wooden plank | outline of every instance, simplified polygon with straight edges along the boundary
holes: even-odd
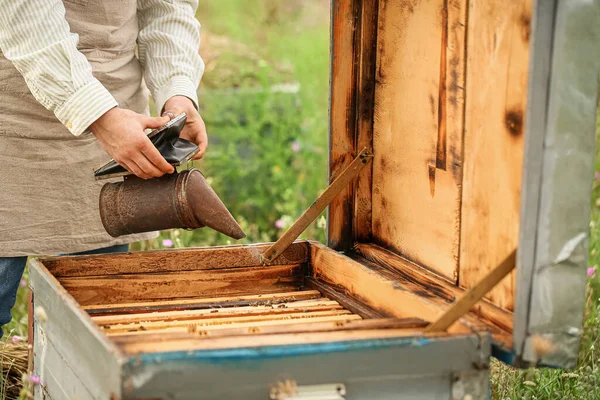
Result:
[[[250,332],[261,327],[282,325],[284,326],[308,322],[337,322],[361,319],[360,316],[353,314],[346,310],[331,311],[300,314],[279,315],[274,318],[266,318],[262,316],[234,317],[223,323],[223,319],[202,321],[195,324],[191,323],[185,324],[174,323],[166,324],[153,323],[149,324],[147,329],[140,329],[139,326],[135,327],[118,326],[104,331],[109,336],[117,335],[124,336],[142,336],[150,334],[163,335],[163,334],[170,335],[177,332],[186,332],[201,336],[205,336],[207,332],[230,328],[243,328]]]
[[[382,318],[390,316],[373,308],[363,303],[358,300],[348,296],[312,278],[307,278],[305,281],[305,286],[311,288],[317,289],[324,295],[335,300],[345,308],[364,318]]]
[[[134,314],[118,315],[92,316],[92,320],[99,325],[108,325],[141,322],[160,321],[178,321],[191,320],[205,316],[209,316],[215,318],[246,315],[269,315],[296,312],[303,312],[333,310],[344,308],[338,302],[326,299],[328,300],[314,300],[307,302],[290,303],[267,306],[251,306],[207,309],[184,311],[174,311]]]
[[[295,344],[312,344],[332,342],[411,337],[446,337],[448,333],[434,333],[424,336],[422,327],[417,329],[380,329],[339,331],[327,332],[289,333],[269,335],[244,335],[220,338],[204,338],[170,339],[170,335],[162,335],[162,341],[149,341],[135,340],[125,343],[116,343],[116,338],[112,338],[121,350],[125,353],[131,355],[142,353],[149,353],[179,351],[188,351],[245,348],[251,348],[267,346],[275,346]]]
[[[454,303],[455,299],[463,295],[464,289],[455,286],[448,281],[415,264],[411,263],[403,258],[376,245],[366,244],[359,244],[354,248],[363,258],[361,262],[365,259],[381,267],[378,271],[383,275],[392,279],[407,290],[438,297],[448,304]],[[472,307],[471,312],[479,318],[499,327],[508,332],[512,332],[513,326],[513,315],[508,311],[500,309],[485,299]]]
[[[374,241],[414,262],[427,267],[454,281],[458,278],[459,236],[462,169],[462,146],[465,30],[466,22],[466,0],[432,0],[416,2],[388,1],[380,0],[379,29],[377,36],[377,83],[375,91],[373,183],[372,206],[372,231]]]
[[[390,374],[390,368],[396,361],[383,364],[380,359],[365,351],[369,355],[367,360],[363,354],[361,362],[356,365],[348,361],[348,357],[341,354],[334,353],[325,358],[313,355],[301,359],[312,367],[307,370],[302,370],[301,365],[295,357],[288,357],[278,360],[270,360],[261,364],[268,364],[268,368],[255,368],[258,372],[249,376],[251,369],[230,368],[238,373],[232,379],[231,372],[227,374],[228,382],[236,382],[235,387],[226,384],[217,386],[211,383],[223,378],[211,367],[200,368],[196,364],[177,374],[178,384],[168,379],[172,376],[165,367],[158,369],[156,379],[165,383],[159,384],[154,381],[144,382],[143,390],[137,390],[133,393],[154,394],[165,394],[160,398],[141,398],[145,400],[158,400],[166,398],[175,391],[180,399],[196,399],[198,387],[203,387],[202,396],[208,399],[235,399],[236,394],[243,393],[244,399],[253,399],[262,400],[270,398],[293,399],[348,399],[348,397],[318,396],[325,391],[331,392],[332,384],[297,386],[299,394],[289,398],[276,393],[288,393],[292,382],[343,382],[345,387],[350,389],[353,397],[359,399],[385,399],[390,393],[395,394],[394,400],[416,400],[451,399],[453,376],[449,371],[443,374]],[[346,374],[358,375],[360,368],[364,372],[364,363],[376,364],[368,370],[373,376],[348,379]],[[482,388],[488,388],[488,370],[477,373],[482,376],[478,384]],[[280,371],[286,371],[285,376],[294,376],[293,381],[282,377],[276,381],[272,376],[281,376]],[[411,359],[411,354],[398,354],[397,348],[393,348],[395,355],[399,355],[398,359]],[[264,389],[276,387],[284,389],[276,392]],[[205,370],[211,370],[210,376],[213,380],[207,379]],[[201,382],[193,376],[202,376]],[[465,380],[461,379],[458,384],[462,385]],[[376,355],[381,355],[384,351],[378,351]]]
[[[167,400],[172,393],[177,393],[183,399],[197,399],[200,387],[202,396],[208,399],[265,399],[269,397],[267,388],[289,378],[301,384],[343,382],[349,390],[347,398],[353,399],[420,400],[463,398],[463,396],[452,396],[452,387],[473,382],[464,371],[487,370],[485,360],[489,360],[491,347],[487,335],[480,338],[444,336],[433,340],[405,337],[395,340],[337,343],[349,350],[323,352],[327,346],[309,344],[291,347],[292,351],[302,348],[306,353],[299,356],[277,357],[288,353],[289,348],[259,349],[245,349],[239,352],[249,356],[242,364],[228,351],[177,353],[169,360],[161,359],[159,354],[142,356],[152,367],[153,377],[132,393],[131,397],[159,397]],[[149,364],[139,364],[137,356],[130,356],[131,375],[140,376]],[[473,399],[485,399],[476,392],[466,389]],[[186,360],[184,367],[172,372],[180,360]],[[487,390],[487,380],[479,382],[482,389]],[[454,382],[454,372],[460,373],[461,380]],[[219,386],[216,382],[225,383]]]
[[[356,319],[356,315],[347,310],[339,309],[341,310],[320,311],[301,313],[291,313],[267,315],[253,315],[227,318],[199,319],[187,321],[172,321],[164,322],[160,321],[145,323],[123,324],[103,326],[104,332],[108,335],[155,333],[159,334],[177,332],[187,332],[206,331],[222,329],[229,327],[242,327],[247,325],[251,329],[254,327],[276,325],[288,323],[297,323],[296,320],[306,321],[319,320],[322,318],[330,318],[337,317],[332,320],[338,320],[338,317],[349,317],[349,319]],[[339,320],[344,320],[344,318],[339,318]]]
[[[366,147],[371,149],[373,142],[373,109],[375,85],[376,57],[376,44],[379,0],[352,1],[332,1],[332,58],[331,85],[330,180],[334,179],[347,164],[356,150]],[[328,238],[330,247],[340,250],[349,250],[356,239],[367,240],[371,234],[371,199],[372,165],[367,165],[355,182],[334,199],[329,209],[329,227]]]
[[[400,319],[390,318],[388,319],[372,319],[368,320],[354,319],[335,321],[328,321],[308,322],[285,325],[267,325],[248,328],[233,327],[227,326],[217,330],[203,331],[200,336],[209,338],[235,336],[292,333],[331,332],[336,331],[359,330],[388,329],[405,329],[424,328],[428,323],[417,319]],[[115,335],[110,338],[117,344],[122,345],[140,340],[140,337],[136,335]],[[190,335],[198,335],[198,332],[193,333],[187,332],[173,332],[169,334],[168,340],[174,340],[189,339]],[[142,339],[145,343],[156,341],[161,342],[165,340],[165,336],[158,333],[147,333]]]
[[[91,315],[120,314],[125,314],[146,313],[160,311],[188,310],[248,306],[255,306],[279,304],[287,302],[320,298],[321,294],[315,290],[308,290],[304,291],[275,293],[256,294],[230,297],[232,296],[212,298],[183,299],[128,303],[100,304],[87,305],[83,308]]]
[[[426,331],[431,332],[437,332],[444,331],[454,323],[462,316],[466,313],[515,268],[516,260],[516,249],[498,266],[491,271],[478,283],[473,287],[467,291],[447,310],[429,326],[427,327]]]
[[[357,149],[355,145],[356,118],[357,76],[356,62],[360,48],[358,41],[360,30],[356,28],[359,24],[360,6],[361,0],[332,0],[331,5],[331,83],[330,96],[331,100],[330,111],[330,153],[329,178],[331,183],[350,164]],[[336,196],[329,206],[328,219],[328,242],[331,247],[341,250],[350,249],[352,245],[353,186],[352,182]]]
[[[261,255],[271,244],[218,246],[213,247],[176,249],[118,254],[52,257],[40,259],[41,261],[56,278],[123,274],[164,273],[169,272],[192,271],[249,267],[261,265],[262,261]],[[308,261],[309,251],[307,241],[298,241],[290,246],[272,265],[287,265],[304,263]]]
[[[333,198],[352,182],[357,175],[371,159],[372,155],[368,149],[364,148],[359,152],[355,158],[331,184],[326,189],[317,199],[273,245],[266,250],[263,256],[267,263],[276,259],[320,214],[331,202]]]
[[[433,321],[444,310],[449,308],[450,304],[435,294],[405,283],[386,275],[383,270],[364,265],[317,243],[311,243],[314,277],[353,297],[375,308],[389,313],[399,318],[420,318],[427,321]],[[472,314],[467,314],[450,328],[450,332],[462,333],[478,331],[486,331],[491,332],[495,339],[507,348],[511,348],[511,338],[510,334],[491,323],[481,320]]]
[[[351,259],[321,245],[312,244],[313,278],[332,286],[350,297],[356,298],[374,308],[380,310],[398,318],[420,318],[431,321],[444,309],[442,301],[435,298],[425,298],[416,293],[404,290],[393,281]],[[461,324],[455,324],[453,332],[471,332],[468,326]]]
[[[90,391],[82,381],[80,375],[82,371],[75,371],[68,361],[58,352],[54,343],[46,338],[44,343],[38,342],[36,345],[36,353],[35,357],[38,364],[42,362],[43,357],[44,372],[45,370],[43,385],[34,385],[34,391],[35,394],[34,399],[93,399],[94,397]],[[44,398],[39,391],[43,390],[45,394]],[[41,332],[38,325],[36,329]]]
[[[214,297],[216,295],[241,295],[282,292],[288,292],[301,287],[305,269],[305,264],[224,269],[203,271],[186,271],[177,273],[133,274],[62,278],[61,283],[66,290],[82,305],[93,304],[112,304],[120,302],[126,302],[171,299],[175,296],[182,298]]]
[[[469,7],[466,113],[464,147],[464,176],[462,210],[460,268],[459,285],[465,288],[471,288],[490,271],[485,268],[500,264],[517,246],[519,230],[520,200],[524,146],[524,132],[529,60],[529,34],[531,15],[531,0],[517,0],[509,2],[498,0],[470,0]],[[488,298],[498,306],[512,311],[514,307],[514,272],[489,294]]]
[[[373,120],[375,92],[377,28],[378,20],[379,0],[362,0],[361,5],[360,35],[357,85],[358,91],[357,95],[356,128],[356,148],[373,148]],[[353,225],[353,241],[371,241],[372,177],[373,172],[372,163],[369,163],[359,174],[354,187],[355,191]]]
[[[531,47],[528,90],[524,144],[524,151],[520,216],[517,261],[518,268],[515,273],[515,279],[518,285],[515,289],[514,328],[513,332],[516,360],[522,360],[525,341],[530,334],[529,319],[536,252],[536,241],[541,193],[542,177],[545,173],[543,165],[548,115],[550,106],[551,80],[551,72],[560,79],[561,84],[571,84],[563,81],[561,74],[552,67],[553,59],[567,61],[565,57],[554,53],[554,33],[558,0],[534,3],[533,19],[530,34]],[[554,87],[555,93],[561,93],[560,88]],[[567,101],[562,95],[556,98]],[[578,354],[577,350],[571,354]]]
[[[33,351],[34,339],[34,308],[33,293],[30,287],[28,289],[28,299],[27,303],[28,305],[27,309],[28,313],[28,344],[29,348],[28,355],[28,373],[32,374],[34,369],[34,355]]]
[[[43,308],[47,316],[47,321],[42,325],[36,316],[34,322],[35,332],[34,339],[36,360],[34,364],[35,374],[43,379],[50,366],[42,362],[44,343],[51,342],[58,353],[78,376],[81,382],[94,398],[108,399],[112,394],[121,397],[121,379],[120,374],[123,357],[120,351],[99,329],[52,275],[45,268],[37,259],[29,260],[30,284],[34,294],[34,306]]]

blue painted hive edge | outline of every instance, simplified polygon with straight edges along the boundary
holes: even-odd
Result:
[[[393,347],[422,347],[432,342],[427,338],[413,338],[393,338],[350,341],[341,341],[321,343],[266,346],[208,350],[189,350],[155,353],[144,353],[131,356],[126,363],[131,366],[135,366],[174,361],[199,361],[205,363],[220,363],[230,361],[261,360],[267,359],[300,356],[338,352],[379,349]]]

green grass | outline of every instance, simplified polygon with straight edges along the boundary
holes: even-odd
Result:
[[[25,358],[26,350],[21,342],[18,347],[13,347],[7,351],[2,351],[15,335],[23,338],[27,336],[27,327],[28,315],[27,311],[28,289],[25,287],[28,276],[27,270],[23,276],[22,284],[18,290],[16,302],[12,312],[13,318],[11,322],[3,327],[4,332],[4,336],[0,341],[0,400],[13,400],[20,391],[21,381],[21,376],[26,368],[27,363]],[[22,399],[27,398],[23,395]]]
[[[324,0],[211,0],[200,2],[198,16],[207,34],[204,43],[207,71],[201,85],[200,99],[211,142],[205,161],[198,163],[248,233],[248,242],[273,240],[282,231],[273,224],[279,218],[287,225],[307,207],[326,184],[327,152],[329,54],[328,5]],[[493,361],[491,377],[493,399],[600,399],[600,272],[589,280],[584,335],[581,342],[579,365],[575,371],[544,369],[517,370]],[[139,244],[138,249],[162,248],[162,239],[171,239],[176,247],[230,243],[227,238],[207,230],[190,231],[174,230],[162,233],[160,239]],[[600,266],[600,206],[595,205],[600,197],[600,187],[596,181],[593,193],[589,266]],[[12,321],[4,330],[20,336],[27,335],[27,290],[20,287]],[[292,96],[268,94],[268,88],[274,84],[299,83],[300,91]],[[322,220],[307,231],[306,237],[324,240]],[[301,144],[302,150],[298,152],[290,150],[290,144],[296,141]],[[2,381],[0,376],[0,400],[4,400]],[[600,157],[597,157],[596,170],[600,172]],[[240,90],[233,95],[228,95],[232,90]]]
[[[19,288],[15,306],[12,311],[13,317],[12,321],[2,328],[5,334],[21,336],[23,337],[27,336],[27,322],[28,318],[27,313],[28,301],[28,291],[26,287],[26,282],[28,278],[28,272],[26,271],[22,280],[22,284]]]

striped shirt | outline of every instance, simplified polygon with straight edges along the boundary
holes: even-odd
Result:
[[[86,132],[91,124],[108,110],[117,106],[117,102],[107,89],[92,74],[92,68],[85,56],[77,48],[79,36],[71,31],[65,16],[65,8],[62,0],[0,0],[0,48],[7,59],[11,61],[23,76],[33,96],[50,111],[76,136]],[[176,95],[186,96],[198,104],[196,89],[204,70],[204,65],[198,53],[200,42],[200,25],[194,16],[199,0],[137,0],[139,30],[138,39],[138,56],[144,70],[144,79],[160,111],[167,100]]]

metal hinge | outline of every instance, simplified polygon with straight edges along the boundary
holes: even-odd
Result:
[[[344,396],[346,393],[345,385],[341,384],[306,385],[300,386],[296,385],[295,382],[286,381],[285,383],[279,384],[275,387],[271,388],[269,399],[272,400],[345,400]]]

